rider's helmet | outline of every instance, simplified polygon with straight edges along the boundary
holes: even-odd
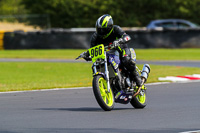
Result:
[[[113,30],[113,20],[111,16],[107,14],[104,14],[106,15],[102,15],[101,18],[100,16],[96,22],[96,31],[98,35],[99,36],[104,39],[108,37],[111,33]]]

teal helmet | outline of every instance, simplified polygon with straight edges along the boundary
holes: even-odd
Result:
[[[107,14],[104,14],[106,15],[102,15],[101,18],[100,16],[96,22],[96,31],[98,35],[99,36],[104,39],[108,37],[111,33],[113,30],[113,20],[111,16]]]

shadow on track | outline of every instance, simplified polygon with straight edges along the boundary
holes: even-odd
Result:
[[[180,133],[184,131],[188,131],[188,129],[180,129],[176,128],[170,129],[156,129],[158,130],[150,129],[140,129],[142,130],[136,129],[128,129],[112,128],[39,128],[35,129],[28,130],[30,131],[28,132],[35,133],[35,131],[40,132],[49,132],[53,133],[57,132],[62,133],[125,133],[123,132],[130,133]],[[12,132],[4,132],[7,133],[14,133]],[[191,131],[196,131],[194,130],[193,130]]]
[[[85,112],[91,112],[102,111],[101,108],[96,108],[86,107],[83,107],[79,108],[40,108],[36,110],[43,110],[58,111],[70,111]]]
[[[70,111],[77,112],[75,111],[80,112],[102,112],[102,110],[104,113],[104,110],[103,110],[99,107],[100,108],[90,107],[83,107],[79,108],[40,108],[35,110],[42,110],[57,111]],[[132,110],[135,108],[115,108],[111,111],[127,110]]]

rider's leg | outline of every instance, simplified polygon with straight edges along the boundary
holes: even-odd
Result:
[[[141,78],[139,74],[136,69],[136,62],[132,59],[131,58],[131,54],[129,49],[127,48],[126,47],[125,52],[122,57],[121,60],[124,66],[129,70],[131,74],[131,79],[132,77],[135,81],[137,86],[140,87],[142,83]]]

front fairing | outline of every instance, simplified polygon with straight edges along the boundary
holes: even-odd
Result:
[[[118,69],[121,62],[120,61],[119,52],[116,50],[111,50],[106,53],[108,60],[108,64],[110,64],[116,73],[117,71],[118,73]]]

